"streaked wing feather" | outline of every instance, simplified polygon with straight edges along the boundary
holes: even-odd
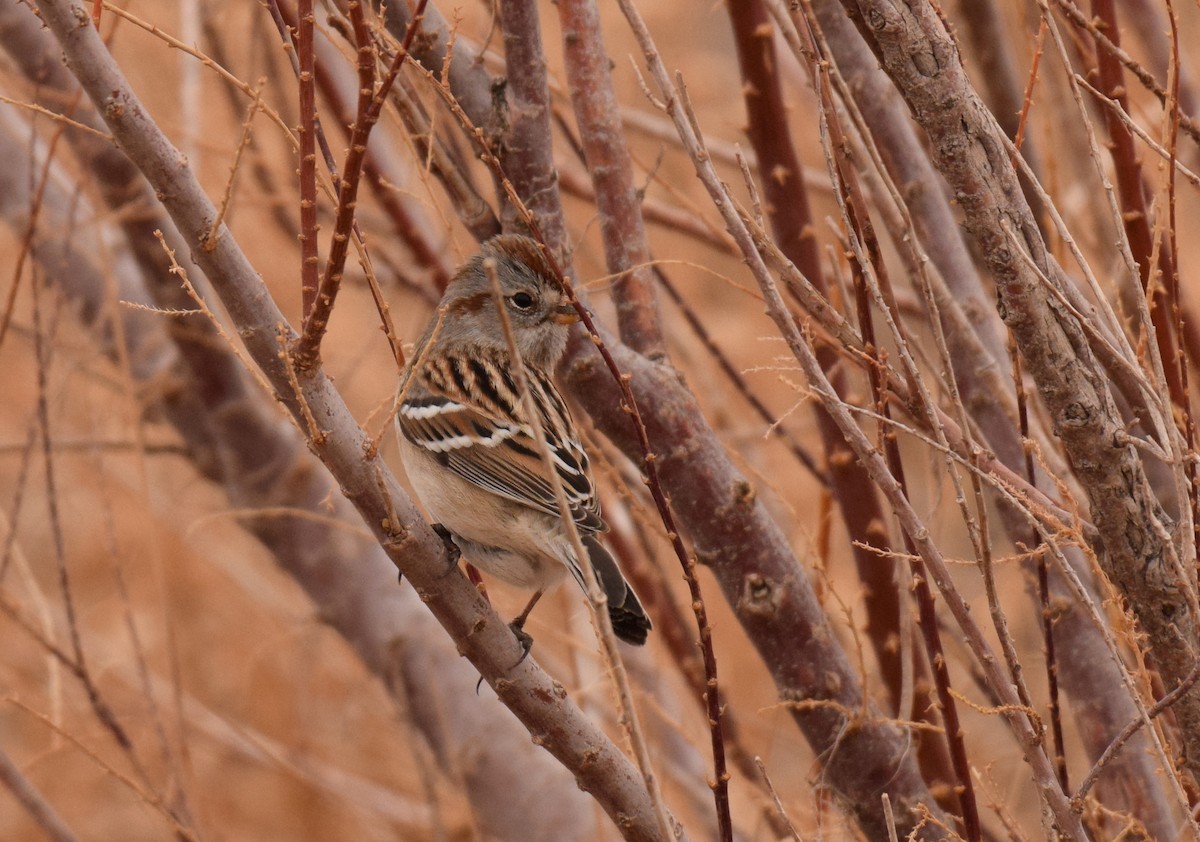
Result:
[[[558,515],[557,503],[530,426],[525,421],[513,378],[503,361],[491,361],[498,376],[482,388],[466,391],[482,373],[479,364],[450,360],[436,369],[421,372],[417,394],[403,401],[397,421],[406,439],[434,454],[443,464],[464,479],[495,494],[553,515]],[[551,456],[576,524],[590,532],[604,530],[585,452],[575,434],[566,405],[545,373],[526,366],[528,381],[551,452]]]

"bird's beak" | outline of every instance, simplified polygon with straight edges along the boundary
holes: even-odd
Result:
[[[551,319],[555,324],[566,325],[573,324],[578,322],[582,319],[572,303],[563,303],[554,309],[551,315]]]

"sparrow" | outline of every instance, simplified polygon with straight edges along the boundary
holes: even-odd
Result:
[[[550,376],[566,348],[570,326],[580,317],[538,244],[525,236],[503,235],[490,239],[457,271],[402,373],[397,423],[401,457],[412,487],[432,518],[471,564],[500,580],[536,593],[512,626],[528,650],[531,642],[521,627],[540,595],[570,574],[586,592],[582,569],[559,511],[545,458],[540,453],[516,374],[519,365],[546,439],[552,463],[583,545],[607,597],[609,615],[617,638],[635,645],[644,644],[652,625],[639,599],[599,537],[608,528],[601,515],[588,460],[570,412]],[[484,265],[490,258],[500,289],[500,304],[507,312],[519,360],[511,356],[489,270]]]

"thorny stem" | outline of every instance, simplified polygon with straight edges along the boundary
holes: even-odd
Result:
[[[299,65],[298,89],[300,117],[298,131],[299,138],[300,222],[302,315],[307,320],[314,308],[318,290],[319,264],[317,229],[315,121],[315,94],[314,7],[313,0],[297,0],[297,54]]]
[[[1069,781],[1059,696],[1057,660],[1053,625],[1054,617],[1050,600],[1049,571],[1041,535],[1034,530],[1029,548],[1036,558],[1036,572],[1049,702],[1049,714],[1054,750],[1054,760],[1057,776],[1065,792],[1069,789]],[[1019,430],[1023,442],[1029,441],[1028,407],[1024,385],[1021,375],[1020,360],[1015,343],[1010,334],[1009,343],[1013,377],[1016,390]],[[1033,485],[1037,482],[1032,447],[1027,444],[1025,448],[1025,479]]]
[[[404,364],[404,353],[395,332],[389,308],[381,289],[365,247],[365,238],[356,218],[351,220],[351,229],[362,267],[394,359],[401,369]],[[350,136],[353,132],[352,123],[343,112],[343,104],[330,78],[330,68],[323,63],[316,63],[316,81],[337,112],[337,122]],[[321,148],[334,193],[341,194],[342,180],[320,120],[315,118],[313,125],[317,141]],[[285,17],[285,8],[280,0],[269,0],[270,15],[282,40],[298,49],[298,41],[295,34],[296,27],[290,26]],[[381,203],[391,211],[394,218],[406,219],[404,208],[386,191],[379,191]],[[411,226],[401,234],[410,242],[416,241],[414,251],[423,256],[428,255],[428,248],[422,249],[423,237]],[[373,186],[378,187],[372,174],[377,174],[377,166],[371,157],[366,156],[364,166]],[[293,68],[299,79],[299,64],[293,61]],[[323,41],[313,46],[318,47]]]
[[[911,579],[918,607],[921,631],[934,676],[947,743],[958,784],[956,788],[967,840],[977,842],[982,836],[971,774],[955,699],[952,692],[948,664],[941,640],[934,598],[923,563],[911,536],[904,533],[904,544],[910,563]],[[841,167],[839,183],[847,222],[861,242],[865,244],[875,272],[882,275],[883,268],[868,220],[861,220],[863,210],[851,181],[853,174]],[[861,335],[868,350],[876,357],[880,354],[875,335],[864,267],[855,258],[851,263]],[[895,432],[886,426],[881,431],[886,462],[902,493],[908,497],[907,483]],[[884,420],[891,421],[891,409],[886,397],[887,385],[882,367],[874,364],[869,370],[869,380],[873,399]],[[827,122],[836,147],[840,144],[836,121],[831,119]],[[822,74],[822,97],[829,97],[827,81]],[[833,111],[830,98],[826,103],[826,113]]]
[[[1142,292],[1150,298],[1150,313],[1172,403],[1181,411],[1187,411],[1183,390],[1183,381],[1172,337],[1172,315],[1175,305],[1167,295],[1177,282],[1174,254],[1170,248],[1161,247],[1151,230],[1151,219],[1145,197],[1145,187],[1132,133],[1110,110],[1105,108],[1104,113],[1111,144],[1111,150],[1123,213],[1122,219],[1133,256],[1138,265]],[[1096,55],[1100,88],[1104,95],[1113,99],[1128,113],[1128,100],[1124,92],[1124,76],[1119,61],[1111,52],[1098,48]],[[1115,46],[1119,46],[1119,34],[1113,0],[1093,0],[1092,5],[1097,20]],[[1156,274],[1165,279],[1166,285],[1154,282]]]
[[[828,294],[808,197],[807,180],[794,146],[778,70],[779,63],[768,12],[760,0],[750,0],[729,5],[743,82],[742,89],[749,120],[748,133],[757,161],[767,218],[781,252],[793,262],[819,293]],[[901,649],[894,644],[901,632],[901,601],[896,584],[894,560],[871,553],[866,546],[885,547],[891,543],[880,501],[859,464],[851,455],[842,435],[826,411],[817,404],[812,405],[823,447],[830,489],[836,499],[850,540],[856,569],[863,586],[867,633],[893,707],[902,701],[904,681]],[[837,349],[821,342],[816,349],[819,362],[840,394],[846,394],[850,387]]]
[[[350,0],[348,7],[358,51],[359,89],[358,117],[354,125],[338,193],[338,204],[331,247],[314,304],[305,319],[301,336],[296,342],[294,353],[297,367],[302,372],[312,371],[319,359],[320,346],[340,285],[355,217],[358,187],[371,131],[379,118],[388,93],[408,56],[408,50],[419,26],[427,0],[418,0],[417,7],[400,48],[397,52],[387,73],[376,89],[375,80],[375,49],[362,5],[363,0]]]
[[[1071,0],[1054,0],[1065,16],[1077,27],[1090,33],[1099,48],[1115,58],[1132,73],[1145,88],[1153,94],[1164,107],[1168,105],[1168,92],[1149,71],[1144,68],[1106,34],[1107,26],[1102,30],[1097,20],[1089,17]],[[1195,142],[1200,143],[1200,130],[1188,114],[1179,113],[1180,128],[1190,136]]]

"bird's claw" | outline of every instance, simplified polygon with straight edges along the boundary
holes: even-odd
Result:
[[[531,635],[524,630],[525,614],[516,618],[508,624],[510,629],[516,638],[522,649],[522,655],[513,666],[514,668],[520,665],[529,655],[534,641]],[[482,674],[476,684],[475,692],[477,696],[484,680]]]
[[[525,617],[521,616],[509,623],[509,627],[516,638],[522,649],[522,654],[514,666],[519,666],[528,656],[531,650],[534,641],[531,635],[524,631],[523,627]]]
[[[446,572],[447,576],[451,570],[457,568],[461,556],[461,552],[455,541],[452,533],[440,523],[432,523],[431,527],[436,534],[440,537],[446,549],[447,554],[449,558],[449,567]]]

